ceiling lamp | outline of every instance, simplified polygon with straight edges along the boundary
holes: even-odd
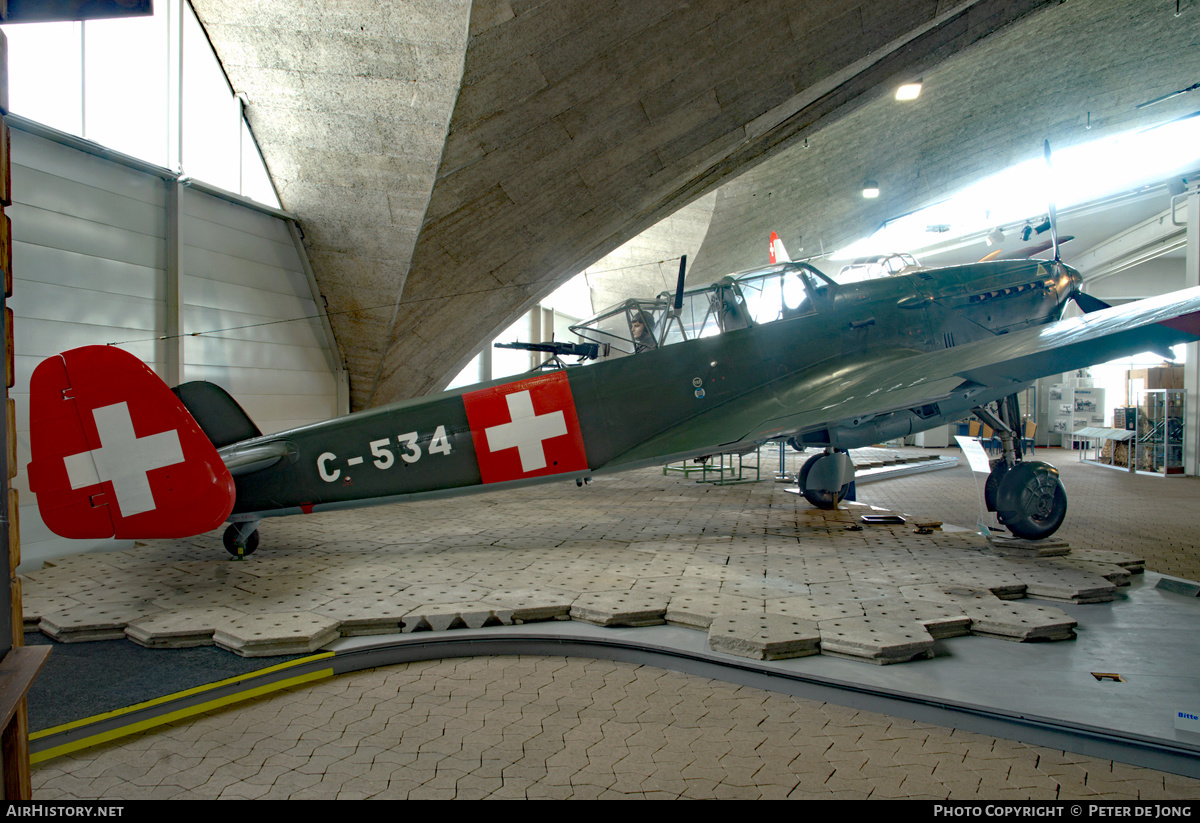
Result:
[[[917,81],[899,86],[895,93],[895,99],[902,101],[913,100],[918,98],[921,91],[922,85],[922,81]]]
[[[871,199],[879,197],[880,191],[879,186],[877,182],[873,180],[869,180],[863,183],[862,195],[864,198]]]

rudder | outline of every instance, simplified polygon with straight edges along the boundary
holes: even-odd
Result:
[[[30,385],[30,432],[32,456],[28,469],[29,487],[35,493],[42,518],[53,533],[66,538],[173,538],[193,535],[216,528],[230,515],[235,499],[234,482],[212,443],[173,392],[139,358],[114,347],[91,346],[74,349],[43,361],[34,371]]]

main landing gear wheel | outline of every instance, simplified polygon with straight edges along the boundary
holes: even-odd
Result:
[[[997,514],[1000,520],[1016,537],[1031,540],[1044,539],[1057,531],[1063,521],[1067,508],[1067,498],[1057,471],[1052,465],[1038,461],[1018,463],[1000,477],[996,500]]]
[[[808,477],[817,462],[829,456],[825,454],[817,454],[806,460],[797,477],[798,486],[806,500],[815,507],[828,510],[834,509],[840,501],[844,499],[849,492],[850,483],[845,484],[836,492],[808,487]]]
[[[1000,485],[1010,467],[1005,458],[1001,458],[994,462],[985,484],[984,495],[986,510],[994,513],[997,509],[996,501]]]
[[[243,538],[238,524],[230,524],[223,534],[222,541],[225,548],[233,556],[239,558],[251,555],[255,552],[259,544],[259,535],[256,528]]]

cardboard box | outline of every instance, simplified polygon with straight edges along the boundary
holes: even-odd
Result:
[[[1132,386],[1133,394],[1127,398],[1127,405],[1133,405],[1138,399],[1136,392],[1138,388],[1146,390],[1159,389],[1184,389],[1183,365],[1170,365],[1161,367],[1131,369],[1126,372],[1126,380],[1127,386],[1134,381],[1141,381],[1140,386]]]

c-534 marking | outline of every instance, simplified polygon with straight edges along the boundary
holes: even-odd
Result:
[[[370,441],[368,445],[373,464],[377,469],[386,470],[396,465],[396,452],[392,451],[392,441],[388,438]],[[409,432],[396,436],[396,445],[401,449],[398,457],[407,464],[415,464],[422,458],[423,452],[419,444],[420,436],[418,432]],[[336,482],[341,476],[341,468],[330,468],[330,464],[337,459],[337,455],[331,452],[323,452],[316,460],[318,473],[322,480],[328,483]],[[427,448],[428,454],[451,455],[452,448],[444,425],[440,425],[435,429]],[[365,461],[361,455],[346,459],[346,466],[360,465]]]

